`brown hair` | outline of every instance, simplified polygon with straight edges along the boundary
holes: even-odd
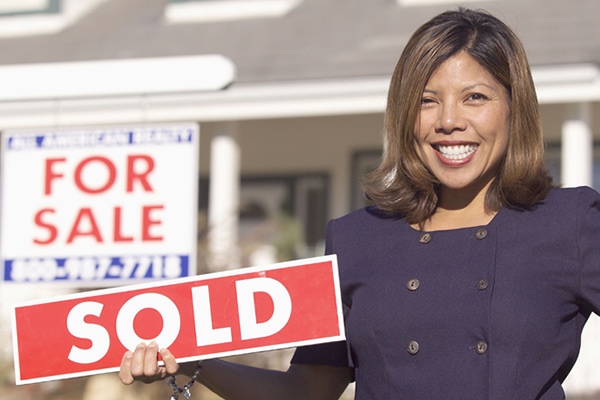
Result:
[[[529,208],[544,198],[552,185],[552,180],[543,159],[544,150],[537,98],[526,55],[520,40],[506,24],[484,11],[469,10],[462,7],[455,11],[447,11],[435,17],[416,30],[405,47],[395,68],[390,85],[384,125],[385,151],[379,167],[362,182],[365,193],[379,208],[392,214],[402,216],[410,223],[422,223],[432,216],[437,206],[438,196],[437,192],[438,182],[419,158],[415,144],[415,126],[421,108],[421,97],[427,82],[435,70],[446,60],[462,51],[468,54],[481,65],[500,83],[507,89],[511,103],[511,120],[507,153],[503,161],[498,175],[487,192],[485,203],[486,210],[497,210],[503,206],[524,209]]]

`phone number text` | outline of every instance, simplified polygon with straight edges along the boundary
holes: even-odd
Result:
[[[189,276],[189,256],[183,255],[150,255],[152,256],[82,257],[56,258],[28,258],[4,260],[4,280],[14,282],[84,281],[89,282],[111,280],[136,280],[165,278],[170,279]]]

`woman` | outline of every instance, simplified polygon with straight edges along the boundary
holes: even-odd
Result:
[[[600,245],[600,196],[590,189],[554,189],[543,161],[543,146],[536,95],[525,54],[517,37],[505,24],[489,14],[460,8],[437,16],[416,31],[402,53],[391,82],[385,121],[386,149],[381,165],[365,182],[365,191],[378,206],[359,210],[328,224],[327,251],[338,255],[348,341],[298,348],[288,372],[267,371],[214,360],[204,362],[200,370],[193,364],[182,364],[180,373],[192,376],[226,399],[337,399],[350,381],[356,379],[356,399],[535,399],[554,400],[566,398],[561,385],[576,359],[582,327],[591,312],[600,310]],[[179,367],[168,350],[159,350],[166,366],[158,368],[156,343],[126,353],[119,373],[124,383],[157,381],[177,372]]]

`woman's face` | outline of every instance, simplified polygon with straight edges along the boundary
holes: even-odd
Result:
[[[502,160],[506,154],[510,127],[510,100],[507,90],[497,81],[477,62],[465,52],[461,52],[447,60],[435,71],[427,83],[422,96],[421,108],[417,122],[417,145],[421,160],[441,184],[441,196],[448,190],[484,193],[498,172]]]

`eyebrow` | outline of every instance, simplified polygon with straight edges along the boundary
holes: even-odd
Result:
[[[497,89],[485,83],[476,83],[474,84],[466,86],[468,87],[463,88],[462,92],[465,92],[473,89],[479,86],[483,86],[486,87],[491,90],[496,91]]]
[[[483,86],[489,88],[490,90],[497,91],[497,88],[495,88],[485,83],[475,83],[465,87],[460,91],[463,92],[463,93],[473,89],[479,86]],[[438,91],[431,89],[425,88],[423,92],[424,93],[438,94]]]

